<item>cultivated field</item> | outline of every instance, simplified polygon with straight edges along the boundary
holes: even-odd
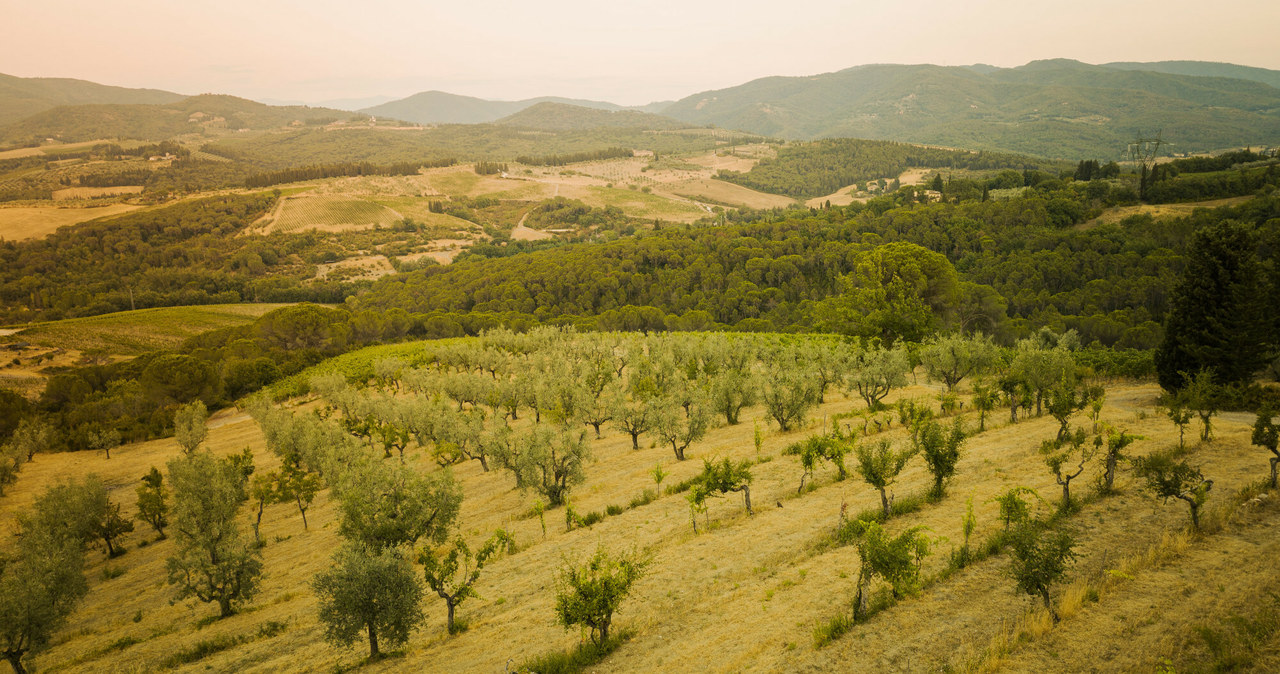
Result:
[[[187,338],[206,331],[245,324],[266,313],[287,304],[235,304],[146,309],[7,328],[0,335],[0,349],[4,356],[0,364],[0,386],[31,396],[39,395],[48,379],[46,368],[71,366],[90,358],[96,362],[109,362],[133,357],[157,349],[174,348]]]
[[[371,228],[377,226],[390,227],[404,218],[401,214],[387,207],[357,198],[338,196],[302,194],[283,198],[272,216],[269,224],[263,222],[266,231],[294,232],[312,229],[323,231],[338,231]]]
[[[530,656],[575,645],[580,637],[553,622],[553,571],[566,559],[581,559],[601,544],[614,552],[634,548],[650,554],[653,565],[616,616],[615,625],[634,634],[599,670],[675,672],[997,670],[1020,671],[1155,671],[1165,658],[1201,657],[1196,628],[1265,609],[1280,542],[1280,498],[1253,499],[1197,536],[1186,536],[1187,510],[1181,503],[1163,505],[1148,498],[1125,471],[1117,495],[1091,499],[1065,522],[1077,540],[1076,584],[1055,592],[1064,621],[1049,624],[1005,574],[1008,556],[995,554],[888,608],[821,650],[813,644],[813,625],[847,611],[858,566],[855,549],[826,545],[844,506],[852,513],[879,506],[879,495],[855,475],[839,483],[830,469],[818,470],[815,490],[796,495],[802,469],[782,448],[826,428],[828,417],[863,405],[832,393],[803,430],[782,434],[764,420],[761,407],[746,409],[741,425],[714,428],[683,463],[642,436],[641,450],[631,450],[629,437],[612,430],[591,444],[595,459],[571,501],[580,514],[627,502],[654,484],[650,471],[661,461],[671,485],[701,472],[703,458],[753,459],[752,517],[737,496],[710,501],[709,529],[694,535],[684,495],[667,495],[588,527],[565,532],[560,508],[547,512],[545,537],[536,517],[527,516],[534,497],[514,489],[511,475],[470,462],[453,468],[465,494],[459,521],[465,538],[476,544],[499,526],[513,533],[520,551],[490,563],[475,586],[480,596],[459,609],[470,628],[456,637],[446,634],[443,603],[427,598],[428,620],[402,653],[360,671],[500,672]],[[324,644],[309,579],[329,565],[329,555],[339,544],[335,506],[323,491],[309,514],[306,532],[293,504],[268,506],[263,521],[265,574],[261,594],[238,616],[200,626],[216,610],[200,603],[170,603],[162,566],[173,542],[157,541],[142,527],[128,538],[129,554],[110,562],[98,551],[89,552],[90,596],[37,661],[43,671],[155,671],[165,659],[203,643],[236,643],[176,671],[331,671],[359,664],[363,652]],[[1050,503],[1061,493],[1035,448],[1057,430],[1048,415],[1011,425],[992,418],[992,429],[968,439],[946,499],[888,521],[890,533],[921,525],[936,541],[923,567],[926,577],[943,569],[949,549],[960,544],[966,503],[971,498],[977,519],[975,543],[1001,529],[993,496],[1019,484],[1034,488]],[[97,472],[131,515],[138,477],[180,451],[171,439],[118,448],[110,459],[89,453],[38,456],[0,503],[4,531],[41,489],[66,475]],[[1189,456],[1215,481],[1209,509],[1224,512],[1237,492],[1266,475],[1266,453],[1249,445],[1249,415],[1223,414],[1214,441],[1194,446]],[[1143,436],[1131,449],[1137,456],[1178,442],[1176,429],[1152,407],[1158,390],[1152,383],[1110,385],[1101,419]],[[259,472],[277,467],[254,421],[232,410],[213,419],[208,443],[218,455],[252,448]],[[926,490],[931,479],[917,457],[892,489],[900,498]],[[939,388],[921,381],[891,396],[935,400]],[[1273,632],[1257,671],[1274,671],[1280,664]],[[420,471],[439,470],[421,451],[409,450],[408,462]],[[1072,491],[1086,496],[1099,467],[1091,463]],[[756,422],[767,431],[758,457],[752,439]],[[1000,636],[1025,618],[1027,636]],[[904,431],[896,427],[883,436],[904,443]],[[396,344],[393,351],[407,357],[416,347]],[[271,623],[284,623],[284,631],[261,631]]]
[[[14,240],[42,238],[62,227],[77,224],[98,218],[114,216],[143,208],[136,205],[116,203],[116,204],[88,207],[24,206],[8,206],[0,207],[0,238]]]

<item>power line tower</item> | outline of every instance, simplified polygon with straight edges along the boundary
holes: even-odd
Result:
[[[1151,172],[1160,147],[1164,142],[1161,137],[1163,130],[1158,130],[1153,135],[1149,134],[1145,136],[1141,134],[1135,139],[1128,143],[1128,154],[1131,161],[1137,165],[1140,178],[1139,193],[1139,199],[1145,200]]]

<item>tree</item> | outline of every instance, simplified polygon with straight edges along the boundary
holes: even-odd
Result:
[[[1160,385],[1168,391],[1177,391],[1187,384],[1187,378],[1205,368],[1214,380],[1222,384],[1246,383],[1273,358],[1276,346],[1273,319],[1268,308],[1269,295],[1263,266],[1257,254],[1258,237],[1248,225],[1230,219],[1199,229],[1192,237],[1182,278],[1170,297],[1170,308],[1166,318],[1164,339],[1154,356]]]
[[[348,541],[334,556],[334,566],[317,574],[311,584],[319,602],[319,618],[325,629],[325,639],[332,643],[349,646],[359,639],[363,631],[367,635],[371,660],[379,659],[381,641],[396,647],[405,644],[411,632],[424,618],[421,608],[423,589],[418,575],[399,547],[387,547],[378,551]]]
[[[486,563],[493,557],[514,544],[514,539],[506,531],[498,530],[474,554],[461,535],[457,536],[451,548],[442,557],[425,550],[418,555],[418,562],[423,565],[426,584],[447,604],[447,628],[450,635],[461,631],[455,622],[455,610],[466,599],[479,596],[473,587]]]
[[[1175,394],[1181,406],[1193,411],[1199,416],[1202,423],[1201,441],[1209,441],[1212,437],[1211,418],[1218,414],[1218,400],[1219,388],[1210,369],[1205,368],[1193,374],[1184,373],[1182,389]]]
[[[797,491],[798,495],[803,491],[806,478],[810,478],[820,462],[825,461],[832,463],[837,469],[837,480],[844,480],[848,473],[844,463],[845,457],[849,452],[854,438],[838,434],[811,436],[805,440],[791,445],[784,449],[783,454],[798,456],[804,471]]]
[[[818,403],[818,387],[808,372],[796,367],[774,367],[770,374],[762,395],[767,414],[778,423],[781,431],[785,433],[803,422],[806,413]]]
[[[305,470],[293,463],[287,462],[282,466],[276,486],[278,499],[282,502],[293,500],[299,509],[304,525],[304,531],[308,529],[306,514],[321,486],[321,480],[319,475]]]
[[[864,480],[880,492],[884,517],[889,518],[892,499],[886,494],[888,489],[915,453],[913,447],[894,452],[890,440],[883,439],[876,443],[860,445],[855,452],[858,462],[857,470]]]
[[[258,551],[242,538],[236,516],[244,493],[242,472],[230,462],[218,460],[206,450],[192,452],[173,459],[167,464],[174,494],[171,530],[174,534],[175,550],[167,561],[168,583],[178,586],[178,599],[193,597],[207,603],[218,603],[221,618],[232,615],[236,606],[251,599],[257,590],[262,564]]]
[[[1170,497],[1185,501],[1189,505],[1193,528],[1199,529],[1199,511],[1206,501],[1214,481],[1204,478],[1200,469],[1192,466],[1186,461],[1175,459],[1172,452],[1158,452],[1147,456],[1135,458],[1133,462],[1136,474],[1145,479],[1148,487],[1156,497],[1167,503]]]
[[[585,481],[584,465],[590,458],[590,448],[586,440],[585,431],[575,431],[565,427],[551,428],[546,425],[537,425],[527,433],[520,445],[519,453],[514,456],[513,469],[517,477],[517,483],[523,488],[533,488],[545,497],[552,507],[564,504],[572,487]]]
[[[1040,499],[1039,495],[1032,489],[1024,486],[1010,488],[1004,493],[989,500],[998,503],[1000,516],[1004,523],[1004,528],[1007,532],[1010,527],[1020,525],[1030,520],[1031,513],[1029,504],[1022,497],[1025,493]]]
[[[342,536],[369,549],[375,553],[388,548],[413,544],[423,538],[441,543],[457,516],[462,498],[461,489],[447,470],[423,475],[401,464],[370,459],[351,468],[341,477],[337,486],[341,515],[339,531]]]
[[[207,410],[203,401],[197,400],[189,404],[179,408],[174,417],[175,439],[187,454],[194,452],[207,437]]]
[[[1010,558],[1011,562],[1009,572],[1020,590],[1031,596],[1041,598],[1055,623],[1060,619],[1051,602],[1050,589],[1065,577],[1067,567],[1077,557],[1073,550],[1074,542],[1067,532],[1042,532],[1035,525],[1028,523],[1017,528],[1011,538]]]
[[[16,557],[0,562],[0,652],[11,665],[15,674],[24,674],[27,670],[22,661],[46,646],[52,636],[62,625],[88,591],[83,571],[83,558],[80,543],[43,529],[24,526]]]
[[[934,499],[941,498],[945,493],[945,481],[955,474],[965,436],[961,421],[958,418],[949,430],[944,430],[941,424],[930,419],[925,421],[919,426],[915,449],[920,451],[935,482],[930,493]]]
[[[1110,494],[1114,489],[1115,474],[1119,461],[1127,458],[1124,454],[1125,449],[1134,442],[1144,437],[1129,434],[1123,429],[1116,429],[1108,425],[1104,427],[1106,435],[1106,448],[1103,456],[1104,470],[1101,483],[1101,492]]]
[[[1045,402],[1045,408],[1060,424],[1057,436],[1058,441],[1065,439],[1069,434],[1069,426],[1071,417],[1089,407],[1092,400],[1103,395],[1101,387],[1085,387],[1064,382],[1047,390]]]
[[[1273,456],[1270,460],[1271,478],[1271,485],[1273,489],[1277,487],[1277,468],[1280,463],[1280,426],[1273,421],[1275,414],[1270,405],[1264,405],[1258,412],[1256,420],[1252,430],[1251,443],[1264,448],[1271,452]]]
[[[878,577],[889,583],[894,597],[901,598],[916,590],[919,583],[919,575],[923,560],[930,552],[930,541],[924,533],[925,528],[920,526],[909,528],[895,537],[890,537],[878,521],[853,520],[843,526],[854,537],[860,562],[853,612],[855,622],[866,614],[871,581]]]
[[[0,496],[4,495],[5,488],[16,481],[22,466],[25,461],[25,453],[12,443],[0,444]]]
[[[27,417],[20,420],[9,442],[15,451],[29,462],[34,460],[34,455],[43,450],[47,450],[54,440],[54,428],[49,422],[41,418],[33,417]]]
[[[1185,430],[1190,423],[1192,418],[1192,411],[1186,408],[1180,396],[1174,395],[1170,400],[1165,412],[1167,417],[1175,424],[1179,431],[1179,449],[1185,449]]]
[[[744,492],[745,507],[749,515],[753,513],[750,497],[750,484],[753,479],[749,469],[750,461],[745,461],[735,464],[726,458],[719,462],[714,462],[704,458],[704,470],[697,478],[698,483],[701,488],[698,493],[702,496],[703,500],[708,496],[717,496],[733,492]]]
[[[880,409],[882,400],[894,388],[905,386],[907,382],[906,375],[910,368],[909,361],[903,349],[881,349],[877,348],[864,351],[851,358],[851,371],[845,383],[862,397],[870,411]]]
[[[998,357],[998,351],[990,337],[977,333],[969,337],[957,334],[936,337],[927,342],[920,352],[921,361],[931,379],[945,383],[947,391],[952,391],[961,380],[976,373],[980,373],[995,363]]]
[[[48,488],[37,499],[30,515],[26,516],[32,526],[60,537],[75,541],[80,545],[86,545],[93,541],[100,541],[110,558],[119,554],[115,546],[116,539],[122,534],[133,530],[132,523],[120,516],[119,505],[112,502],[101,479],[95,474],[90,474],[81,481],[61,482]]]
[[[273,471],[264,475],[259,475],[252,478],[248,490],[250,499],[255,505],[255,516],[252,524],[253,528],[254,538],[258,545],[264,545],[260,535],[260,525],[266,505],[279,502],[278,484],[279,474]]]
[[[710,416],[704,403],[695,399],[686,413],[674,398],[664,398],[655,402],[654,417],[654,433],[665,443],[670,444],[676,458],[681,461],[685,460],[685,452],[690,445],[704,437],[710,423]]]
[[[638,437],[652,428],[654,420],[652,412],[651,399],[639,396],[635,396],[629,400],[625,397],[619,397],[615,402],[615,407],[612,413],[612,419],[614,427],[619,430],[627,433],[631,436],[633,450],[639,450]]]
[[[710,393],[712,405],[718,413],[723,414],[728,425],[737,425],[742,408],[757,404],[759,382],[747,371],[730,368],[725,370],[712,380]]]
[[[121,445],[122,437],[118,430],[95,423],[90,426],[85,434],[86,448],[92,451],[104,451],[105,459],[110,459],[110,451]]]
[[[1070,510],[1072,504],[1069,485],[1071,481],[1083,473],[1085,465],[1092,457],[1094,451],[1085,442],[1087,436],[1083,429],[1078,429],[1075,434],[1070,434],[1066,437],[1052,440],[1046,440],[1041,444],[1040,451],[1046,464],[1053,473],[1057,482],[1064,490],[1060,507],[1064,512]],[[1079,458],[1076,470],[1072,472],[1063,466]]]
[[[994,410],[997,403],[997,390],[987,385],[977,384],[973,388],[972,406],[979,412],[979,426],[978,433],[985,432],[985,421],[988,415]]]
[[[581,565],[566,561],[557,574],[555,611],[558,622],[568,628],[578,624],[590,630],[592,642],[598,645],[607,643],[614,614],[631,590],[633,584],[645,574],[649,561],[634,553],[613,557],[602,547],[598,547],[594,555]]]

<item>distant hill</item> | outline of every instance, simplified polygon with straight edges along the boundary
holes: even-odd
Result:
[[[58,106],[88,104],[167,104],[183,99],[184,95],[153,89],[135,89],[103,85],[83,80],[60,78],[24,78],[0,74],[0,126],[11,123],[32,115]]]
[[[399,100],[361,109],[360,112],[376,116],[393,118],[423,124],[441,124],[446,123],[469,124],[494,122],[537,104],[547,102],[568,104],[582,107],[606,110],[622,110],[622,106],[606,102],[550,97],[542,97],[516,101],[495,101],[437,91],[426,91]]]
[[[1252,80],[1168,74],[1090,65],[1065,59],[1033,62],[1017,68],[947,67],[928,65],[867,65],[810,77],[768,77],[735,87],[692,95],[664,109],[663,114],[683,121],[795,139],[846,137],[903,141],[973,149],[995,149],[1047,157],[1111,159],[1120,157],[1135,134],[1161,130],[1175,152],[1280,142],[1280,90]]]
[[[1183,75],[1221,77],[1254,81],[1263,83],[1280,89],[1280,71],[1218,62],[1192,61],[1162,61],[1160,62],[1118,62],[1101,64],[1106,67],[1128,70],[1138,70]]]
[[[0,129],[0,141],[15,142],[51,137],[70,142],[105,138],[126,138],[157,141],[188,133],[199,133],[206,129],[273,129],[297,123],[301,125],[318,124],[351,117],[353,113],[338,110],[300,106],[269,106],[258,102],[227,95],[204,94],[185,98],[163,105],[144,105],[98,104],[61,106],[43,111]]]
[[[631,110],[606,110],[553,102],[541,102],[499,120],[497,124],[533,129],[558,131],[579,130],[608,127],[659,130],[686,128],[689,124],[664,116]]]

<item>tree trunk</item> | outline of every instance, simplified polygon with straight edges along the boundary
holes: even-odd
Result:
[[[489,468],[485,454],[481,454],[477,457],[481,464],[483,472],[488,472]]]
[[[1193,501],[1189,500],[1191,517],[1194,529],[1198,531],[1200,528],[1198,517],[1199,506]]]
[[[593,422],[588,422],[594,427],[595,435],[597,440],[601,439],[601,426],[603,422],[591,421]]]
[[[308,524],[306,516],[306,509],[302,507],[301,502],[299,498],[298,503],[300,511],[304,524],[304,531],[308,530]]]
[[[1277,488],[1277,470],[1280,465],[1280,455],[1275,458],[1270,459],[1271,473],[1271,486],[1273,489]]]
[[[638,436],[640,435],[640,432],[632,431],[628,431],[631,437],[633,446],[633,450],[639,450],[638,440]]]
[[[447,611],[447,629],[450,635],[455,633],[455,622],[454,618],[455,614],[455,602],[446,597]]]
[[[117,553],[112,543],[111,537],[103,535],[104,541],[106,546],[109,559],[117,556]]]
[[[609,620],[607,619],[603,621],[600,627],[600,639],[599,644],[602,645],[607,642],[609,629]]]
[[[377,659],[380,655],[378,646],[377,633],[373,624],[369,623],[367,626],[367,632],[369,640],[370,650],[370,659]]]
[[[1045,605],[1046,609],[1050,614],[1054,623],[1058,623],[1060,619],[1057,613],[1053,608],[1050,599],[1048,588],[1046,588],[1041,591],[1041,595]]]
[[[4,653],[13,670],[14,674],[26,674],[27,671],[21,661],[25,651],[9,650]]]
[[[675,455],[677,460],[681,461],[685,460],[684,451],[684,447],[678,447],[674,441],[672,444]]]
[[[234,614],[231,607],[231,596],[223,595],[218,598],[220,610],[220,618],[226,618]]]
[[[749,515],[753,515],[754,514],[752,509],[750,495],[749,486],[745,485],[744,484],[743,489],[746,509]]]
[[[889,518],[890,512],[890,506],[886,491],[884,488],[879,489],[882,501],[882,507],[884,516],[886,520]]]

